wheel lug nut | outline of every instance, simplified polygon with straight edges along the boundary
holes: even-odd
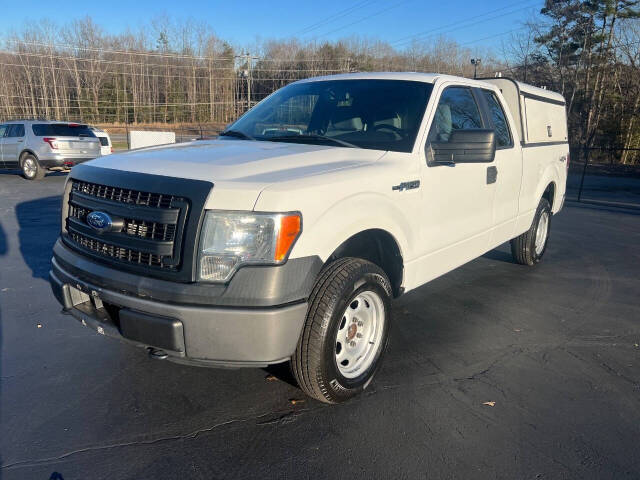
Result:
[[[358,338],[362,338],[362,334],[361,333],[357,333],[356,336]]]
[[[360,327],[364,326],[363,325],[363,322],[360,321],[356,324]]]
[[[351,341],[350,344],[351,347],[355,347],[356,343],[355,341]]]

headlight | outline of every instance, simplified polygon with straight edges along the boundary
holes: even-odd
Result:
[[[240,266],[247,264],[280,264],[285,261],[301,230],[301,216],[297,213],[276,214],[268,213],[212,211],[206,213],[200,239],[199,268],[199,280],[222,282],[227,281]]]

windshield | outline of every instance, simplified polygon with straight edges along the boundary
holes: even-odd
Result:
[[[411,81],[366,79],[362,80],[338,80],[307,82],[289,85],[278,91],[249,111],[228,128],[226,137],[257,140],[286,141],[407,152],[411,151],[433,86],[428,83]]]

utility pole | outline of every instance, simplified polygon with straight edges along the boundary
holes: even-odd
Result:
[[[248,52],[247,52],[235,57],[244,60],[246,67],[240,74],[247,79],[247,109],[250,109],[252,104],[251,95],[251,85],[252,77],[251,73],[253,60],[259,59],[259,57],[253,56]]]
[[[481,59],[477,58],[472,58],[471,61],[471,63],[474,67],[474,77],[472,78],[476,79],[477,77],[477,68],[480,63],[481,63]]]
[[[251,69],[252,59],[249,53],[247,51],[246,55],[247,73],[247,97],[248,109],[252,108],[251,107]]]

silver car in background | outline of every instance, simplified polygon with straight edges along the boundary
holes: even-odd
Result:
[[[14,120],[0,124],[0,169],[20,169],[25,179],[34,180],[43,178],[47,170],[62,171],[69,170],[72,166],[101,156],[101,144],[95,134],[87,125],[67,122],[39,120]]]

